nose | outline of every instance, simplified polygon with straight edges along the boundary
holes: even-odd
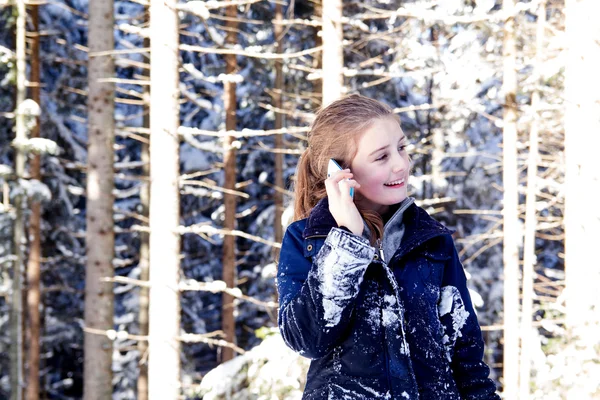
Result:
[[[407,158],[402,155],[404,154],[396,153],[395,156],[393,167],[393,172],[396,173],[402,172],[406,170],[408,168],[409,162]]]

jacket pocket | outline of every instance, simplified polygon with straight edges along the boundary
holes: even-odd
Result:
[[[446,264],[450,257],[450,255],[437,251],[429,251],[427,250],[423,252],[423,258],[418,267],[419,273],[423,283],[427,286],[433,286],[438,288],[441,286],[443,273]]]

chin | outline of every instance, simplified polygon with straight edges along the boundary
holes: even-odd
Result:
[[[359,193],[359,195],[355,200],[362,203],[371,209],[377,209],[381,207],[385,207],[397,204],[403,201],[408,197],[406,192],[392,195],[389,193],[383,194],[377,198],[368,198]]]
[[[393,205],[401,202],[407,198],[408,196],[406,192],[402,192],[404,193],[400,193],[393,195],[395,196],[390,196],[386,199],[389,201],[386,201],[384,205]]]

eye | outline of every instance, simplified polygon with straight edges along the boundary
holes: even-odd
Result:
[[[402,152],[400,151],[405,151],[407,146],[406,144],[402,144],[404,145],[400,145],[398,148],[399,151]]]
[[[385,159],[386,157],[387,159],[387,154],[383,154],[383,155],[376,159],[375,161],[380,161]]]

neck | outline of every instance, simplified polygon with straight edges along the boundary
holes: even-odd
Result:
[[[355,198],[355,202],[364,210],[374,211],[375,212],[382,216],[388,212],[390,206],[386,205],[382,205],[376,204],[365,198],[357,194]]]

